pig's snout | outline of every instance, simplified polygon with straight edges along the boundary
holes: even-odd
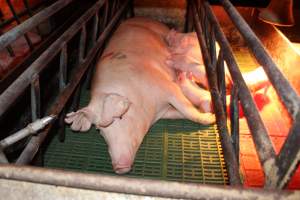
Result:
[[[123,174],[129,172],[131,170],[133,162],[133,159],[131,155],[127,154],[122,154],[117,158],[115,158],[110,152],[111,159],[112,157],[112,162],[113,170],[118,174]]]

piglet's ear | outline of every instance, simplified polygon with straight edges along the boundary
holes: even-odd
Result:
[[[110,93],[112,94],[107,94],[104,98],[101,111],[100,118],[98,126],[102,127],[106,127],[110,125],[114,120],[115,118],[119,118],[127,112],[129,108],[131,103],[130,102],[126,97],[120,96],[121,95]]]

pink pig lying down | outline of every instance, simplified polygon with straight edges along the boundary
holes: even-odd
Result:
[[[208,81],[206,75],[205,69],[199,44],[197,36],[195,32],[187,33],[180,33],[172,30],[167,34],[166,40],[169,46],[171,53],[166,62],[169,66],[178,70],[193,74],[195,81],[208,90]],[[252,71],[242,74],[245,81],[251,91],[254,92],[270,84],[269,83],[268,79],[262,67],[258,67],[258,68]],[[227,86],[232,82],[230,75],[225,62],[225,75]],[[219,52],[219,47],[216,42],[216,51]]]
[[[169,30],[166,26],[158,22],[143,18],[132,18],[122,23],[118,28],[110,40],[102,56],[97,64],[91,87],[91,98],[89,104],[76,112],[68,113],[64,122],[71,124],[71,129],[84,132],[90,129],[92,124],[99,129],[101,134],[104,138],[108,145],[108,150],[111,158],[114,171],[120,174],[130,171],[136,153],[145,135],[153,123],[162,118],[186,118],[195,122],[205,124],[210,124],[215,122],[215,116],[211,113],[200,113],[183,94],[179,86],[175,83],[176,77],[174,70],[168,67],[165,62],[170,53],[165,42],[165,38]]]

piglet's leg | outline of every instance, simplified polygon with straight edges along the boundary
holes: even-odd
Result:
[[[184,115],[174,108],[175,107],[170,106],[168,110],[164,114],[162,117],[162,119],[183,119],[185,118]]]
[[[211,124],[215,122],[215,115],[212,113],[202,113],[197,110],[192,104],[183,94],[178,86],[176,84],[176,88],[174,85],[173,89],[174,88],[173,94],[170,98],[169,100],[170,104],[176,108],[183,116],[192,121],[203,124]]]

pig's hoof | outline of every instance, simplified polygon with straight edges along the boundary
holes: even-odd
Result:
[[[214,113],[202,113],[202,115],[200,119],[199,118],[198,122],[205,125],[209,125],[214,123],[216,122],[216,118]]]
[[[71,124],[71,129],[75,131],[79,131],[84,132],[89,130],[91,126],[91,122],[89,118],[89,113],[90,111],[86,108],[84,108],[76,112],[72,112],[67,114],[65,120],[66,123]]]

